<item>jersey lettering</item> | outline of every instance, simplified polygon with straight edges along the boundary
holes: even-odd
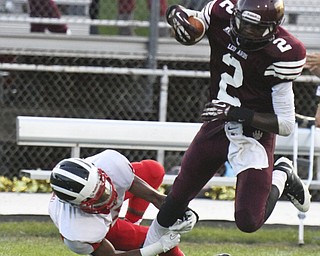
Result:
[[[236,54],[244,59],[247,59],[248,58],[248,54],[239,49],[235,46],[233,44],[229,43],[229,45],[227,47],[228,49],[234,52],[236,52]]]
[[[219,7],[226,8],[226,11],[230,14],[234,13],[233,12],[234,5],[230,0],[226,0],[224,1],[219,4],[221,6]]]
[[[284,52],[292,49],[292,46],[289,44],[288,44],[286,40],[282,38],[278,38],[274,40],[273,39],[273,44],[275,44],[279,50],[283,53]]]

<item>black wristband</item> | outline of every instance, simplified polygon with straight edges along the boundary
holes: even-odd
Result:
[[[242,123],[246,125],[251,125],[253,119],[254,113],[254,111],[246,108],[240,107],[231,107],[227,114],[227,120],[230,121],[236,121]]]

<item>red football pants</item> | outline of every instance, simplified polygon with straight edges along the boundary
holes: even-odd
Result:
[[[127,212],[124,220],[118,219],[112,228],[111,228],[106,237],[114,246],[118,250],[130,250],[139,248],[143,243],[145,239],[148,227],[132,224],[142,218],[143,214],[149,205],[149,202],[135,196],[131,192],[126,192],[125,196],[125,200],[128,199],[128,209],[132,209],[136,212],[141,213],[138,215],[136,215],[131,212]],[[163,178],[165,172],[163,166],[157,162],[152,160],[144,160],[140,162],[136,162],[132,163],[136,175],[145,181],[151,186],[156,189],[158,189],[162,182]]]
[[[125,220],[119,218],[106,235],[106,239],[112,243],[116,250],[126,251],[140,248],[143,244],[145,240],[148,229],[148,226],[141,226],[132,223],[140,219],[143,215],[139,216],[127,212]],[[132,163],[136,175],[145,181],[154,188],[158,189],[162,182],[163,178],[165,172],[163,166],[157,162],[152,160],[142,160],[144,161]],[[134,209],[137,213],[138,212],[144,213],[150,203],[142,199],[136,197],[132,194],[130,192],[126,192],[125,196],[125,200],[129,198],[128,208]],[[176,247],[166,253],[161,254],[164,256],[184,256],[183,252],[177,247]]]
[[[139,249],[143,244],[149,227],[145,226],[136,225],[130,222],[120,219],[118,219],[114,226],[110,230],[106,236],[106,239],[110,241],[113,245],[116,250],[125,251]],[[184,256],[184,253],[180,250],[178,246],[165,253],[161,253],[160,255],[165,256]]]

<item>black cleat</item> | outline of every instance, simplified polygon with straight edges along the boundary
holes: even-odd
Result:
[[[274,170],[278,170],[283,171],[287,174],[287,179],[283,193],[294,205],[298,210],[302,212],[306,212],[308,211],[310,206],[311,196],[307,187],[300,178],[297,174],[296,170],[293,166],[291,161],[287,158],[285,157],[281,157],[275,162],[274,166]]]

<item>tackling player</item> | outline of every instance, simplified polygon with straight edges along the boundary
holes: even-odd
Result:
[[[51,172],[50,183],[54,193],[49,204],[49,215],[58,229],[64,243],[74,252],[80,254],[88,254],[96,256],[110,256],[116,254],[116,250],[121,251],[123,255],[142,256],[153,256],[161,253],[168,256],[183,256],[182,251],[177,246],[180,240],[179,232],[186,232],[193,226],[192,222],[196,221],[194,214],[190,214],[191,210],[186,211],[183,218],[173,227],[174,231],[167,232],[159,237],[157,241],[144,248],[140,249],[145,239],[148,227],[139,225],[141,217],[151,201],[158,209],[166,198],[156,190],[162,182],[164,174],[164,168],[158,162],[151,160],[131,163],[121,154],[113,150],[106,150],[98,154],[85,159],[73,158],[61,160]],[[124,220],[118,217],[123,201],[129,198],[128,211]]]
[[[199,31],[189,23],[188,18],[193,15],[202,22],[211,48],[210,63],[211,80],[210,85],[210,98],[203,111],[202,116],[204,123],[183,157],[180,171],[166,200],[149,230],[145,244],[148,245],[157,239],[159,235],[158,230],[167,231],[166,227],[171,226],[192,200],[226,160],[228,159],[237,177],[235,204],[235,223],[242,232],[253,232],[259,229],[271,214],[279,197],[284,193],[300,212],[309,210],[310,200],[309,191],[297,175],[289,159],[282,157],[273,165],[276,134],[287,136],[293,132],[295,120],[294,98],[292,83],[302,72],[305,61],[306,50],[303,44],[281,26],[284,15],[284,0],[215,0],[210,2],[199,12],[176,5],[169,7],[167,14],[167,20],[174,30],[176,40],[185,45],[191,45],[200,42]]]

